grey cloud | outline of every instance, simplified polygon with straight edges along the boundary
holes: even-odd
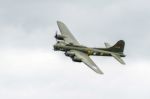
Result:
[[[36,99],[46,98],[61,99],[75,98],[84,99],[82,98],[90,99],[92,98],[97,99],[101,98],[108,99],[134,99],[132,98],[140,99],[142,98],[149,99],[149,88],[150,84],[149,73],[149,36],[150,28],[149,30],[150,23],[149,19],[150,13],[149,1],[145,0],[113,0],[115,1],[108,0],[102,1],[96,0],[92,1],[82,0],[84,1],[76,0],[77,1],[71,0],[25,0],[0,0],[0,61],[0,76],[1,80],[0,85],[0,97],[3,99],[37,98]],[[56,30],[58,30],[56,20],[63,21],[69,28],[78,40],[83,44],[89,46],[104,47],[103,42],[108,42],[112,45],[118,41],[116,40],[122,39],[126,41],[125,53],[128,57],[124,58],[128,65],[122,67],[121,65],[111,58],[97,57],[91,57],[105,73],[102,77],[96,74],[83,64],[73,63],[69,58],[65,57],[62,53],[52,52],[52,45],[56,42],[53,37]],[[41,50],[43,51],[36,51]]]

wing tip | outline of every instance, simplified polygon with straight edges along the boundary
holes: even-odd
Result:
[[[63,24],[63,22],[58,20],[57,21],[56,20],[57,24]]]
[[[105,74],[97,67],[95,71],[96,73],[101,74]]]
[[[104,73],[102,71],[98,70],[96,73],[103,75]]]
[[[126,65],[125,61],[124,63],[123,61],[122,65]]]
[[[123,60],[119,62],[123,65],[127,65],[126,64]]]

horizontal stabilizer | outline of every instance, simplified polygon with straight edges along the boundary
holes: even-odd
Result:
[[[106,48],[110,48],[112,46],[108,43],[104,43],[106,47]]]
[[[118,61],[122,64],[125,65],[125,63],[121,58],[120,56],[114,53],[111,53],[112,56]]]

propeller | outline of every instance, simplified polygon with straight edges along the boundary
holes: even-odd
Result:
[[[57,36],[57,30],[55,33],[55,36],[53,37],[57,38],[58,34]]]
[[[56,40],[56,42],[58,42],[57,37],[58,35],[56,30],[55,35],[56,36],[54,36]]]

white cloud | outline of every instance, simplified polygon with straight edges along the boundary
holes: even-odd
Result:
[[[47,99],[50,98],[58,99],[67,98],[85,98],[89,99],[93,97],[97,99],[101,98],[110,99],[111,97],[119,99],[120,98],[126,99],[126,98],[130,99],[142,97],[148,97],[144,99],[148,99],[149,95],[148,93],[150,88],[147,86],[150,86],[149,71],[150,70],[149,65],[150,63],[146,61],[140,62],[130,62],[125,66],[123,66],[114,62],[112,64],[112,59],[105,59],[98,58],[92,59],[99,65],[101,65],[101,69],[104,71],[105,75],[99,75],[95,73],[83,64],[71,62],[71,60],[65,56],[61,56],[62,54],[58,52],[60,54],[46,50],[32,50],[19,49],[13,50],[2,51],[0,59],[1,59],[0,68],[1,79],[0,90],[0,97],[4,99],[17,98],[35,98],[39,99],[43,97]],[[98,61],[101,60],[101,62]]]
[[[43,98],[64,99],[73,98],[84,99],[82,98],[91,99],[91,98],[98,99],[102,98],[105,99],[143,99],[149,99],[150,80],[149,73],[150,69],[149,56],[149,30],[149,1],[145,0],[130,0],[112,1],[108,0],[104,2],[96,0],[92,1],[69,1],[65,0],[57,1],[39,0],[33,1],[8,0],[4,1],[0,1],[1,8],[0,9],[1,20],[0,27],[0,77],[1,78],[0,85],[0,98],[3,99],[29,99],[34,98],[39,99]],[[91,57],[102,70],[106,74],[102,75],[96,74],[82,63],[81,64],[73,62],[61,53],[52,51],[52,46],[55,42],[54,37],[54,32],[58,29],[56,25],[56,20],[62,20],[69,28],[78,40],[83,44],[90,46],[104,47],[103,42],[109,42],[112,46],[118,39],[124,39],[126,42],[125,53],[128,56],[124,59],[128,65],[122,66],[117,61],[112,58],[98,57]]]

